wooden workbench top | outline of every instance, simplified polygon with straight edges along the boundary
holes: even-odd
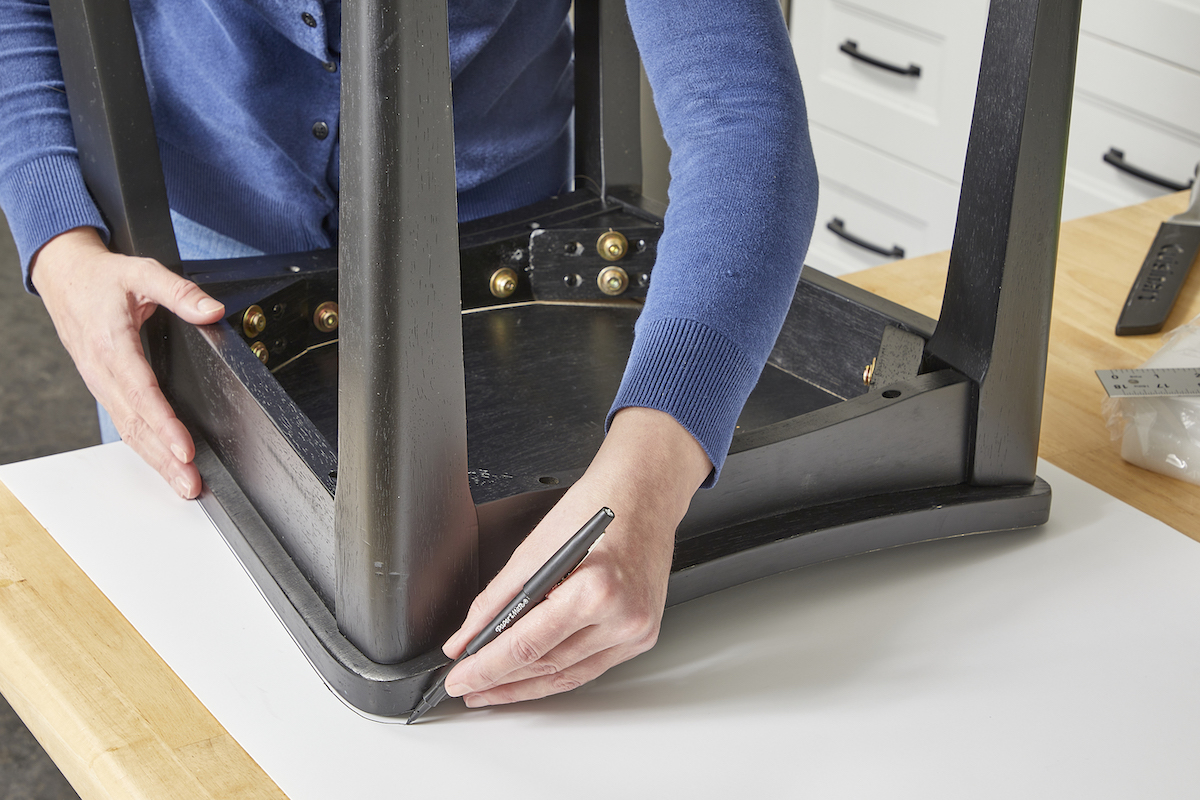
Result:
[[[0,484],[0,689],[84,798],[283,798],[282,793],[23,507]],[[1186,205],[1186,195],[1178,194],[1135,207],[1069,223],[1062,230],[1040,455],[1053,463],[1200,540],[1200,488],[1126,465],[1109,437],[1099,410],[1103,391],[1092,371],[1098,368],[1135,366],[1159,348],[1162,336],[1117,338],[1112,332],[1120,306],[1160,222]],[[940,304],[947,255],[940,254],[882,266],[850,277],[850,282],[935,317]],[[1191,280],[1168,326],[1173,328],[1200,313],[1200,281]]]
[[[41,526],[26,511],[4,485],[0,483],[0,690],[83,798],[156,798],[284,798],[283,794]]]

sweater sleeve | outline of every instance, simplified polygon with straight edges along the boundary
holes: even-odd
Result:
[[[810,240],[816,213],[817,181],[799,76],[777,0],[626,0],[629,15],[671,153],[670,200],[648,299],[636,325],[635,343],[608,420],[624,406],[650,407],[671,414],[699,441],[715,467],[705,486],[715,483],[729,449],[738,415],[761,373],[786,316]]]
[[[33,290],[29,280],[29,262],[40,247],[56,235],[76,227],[94,226],[107,238],[106,227],[82,180],[47,0],[0,0],[0,116],[5,122],[0,128],[0,202],[17,246],[27,289]]]

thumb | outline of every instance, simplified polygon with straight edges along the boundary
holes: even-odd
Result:
[[[139,289],[146,299],[169,310],[185,321],[194,324],[210,324],[219,321],[224,313],[224,304],[209,295],[195,283],[171,271],[157,261],[147,259],[142,261],[139,279]]]

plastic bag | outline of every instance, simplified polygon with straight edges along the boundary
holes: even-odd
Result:
[[[1121,439],[1121,456],[1131,464],[1200,485],[1200,397],[1127,397],[1123,398],[1105,398],[1101,407],[1113,439]],[[1200,368],[1200,316],[1170,333],[1161,349],[1141,366],[1148,368]]]

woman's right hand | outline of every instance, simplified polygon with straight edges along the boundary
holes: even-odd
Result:
[[[160,304],[191,324],[212,324],[221,319],[225,307],[193,283],[151,259],[122,256],[108,251],[94,228],[86,227],[65,232],[47,242],[35,256],[31,266],[31,280],[41,297],[63,343],[92,394],[109,413],[124,441],[165,478],[183,499],[197,497],[203,484],[193,461],[195,450],[191,437],[166,400],[141,347],[140,328]]]

